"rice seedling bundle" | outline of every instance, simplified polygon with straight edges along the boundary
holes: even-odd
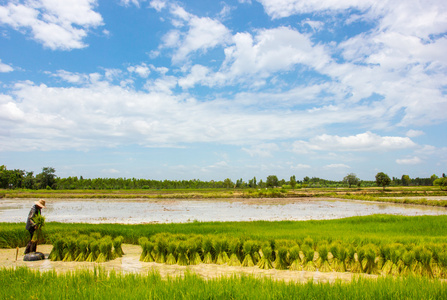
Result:
[[[422,275],[424,276],[433,277],[433,272],[430,265],[432,258],[432,252],[424,247],[423,247],[421,251],[419,253],[419,257],[420,267],[417,271]]]
[[[148,252],[146,247],[145,246],[146,243],[149,242],[148,238],[146,237],[140,237],[138,240],[138,242],[142,249],[142,252],[140,256],[140,261],[144,261],[144,259],[146,256]]]
[[[178,256],[177,263],[179,265],[185,266],[189,264],[189,261],[187,255],[187,247],[185,242],[183,241],[182,241],[178,243],[176,250]]]
[[[229,243],[230,259],[228,263],[229,266],[241,266],[241,261],[240,257],[242,246],[242,242],[237,238],[232,238]]]
[[[87,252],[88,250],[88,240],[86,239],[80,239],[82,240],[78,240],[78,245],[79,253],[76,258],[75,261],[79,262],[81,261],[85,261],[88,256]]]
[[[328,260],[328,256],[329,252],[327,247],[326,245],[322,245],[318,247],[319,261],[319,266],[318,270],[322,272],[331,272],[332,270],[332,269],[329,264]]]
[[[188,243],[189,265],[197,265],[202,263],[202,259],[200,253],[200,252],[202,245],[202,239],[200,236],[198,236],[191,238],[187,241]]]
[[[300,252],[300,247],[297,245],[289,249],[289,260],[291,263],[289,268],[290,270],[299,271],[303,270],[303,267],[301,263]]]
[[[158,263],[165,263],[166,259],[167,248],[168,244],[165,238],[165,236],[159,236],[156,238],[154,251],[155,253],[155,261]]]
[[[36,228],[33,234],[32,241],[35,242],[40,242],[44,241],[43,227],[45,226],[45,217],[39,214],[38,214],[36,215],[35,215],[33,219],[32,219],[36,226]]]
[[[101,238],[101,240],[99,240],[99,247],[100,253],[95,261],[99,263],[114,259],[112,252],[112,246],[113,248],[112,239],[108,236]]]
[[[64,247],[64,241],[62,237],[58,236],[56,236],[56,237],[53,241],[53,247],[50,253],[49,258],[52,261],[62,261],[64,257],[63,255]]]
[[[255,265],[255,261],[253,257],[254,252],[256,252],[257,246],[256,242],[252,240],[249,240],[244,242],[243,247],[244,258],[242,262],[242,266],[251,267]]]
[[[287,255],[288,253],[286,248],[284,247],[282,247],[277,250],[277,252],[276,259],[274,263],[275,269],[284,270],[285,270],[288,268]]]
[[[122,249],[122,244],[124,240],[123,236],[119,236],[114,239],[113,240],[113,244],[114,252],[113,252],[115,257],[121,257],[125,254],[124,253]]]
[[[265,243],[261,248],[261,257],[257,265],[260,269],[272,269],[273,267],[272,260],[271,262],[273,250],[269,243]]]
[[[372,244],[367,244],[369,245],[364,246],[364,260],[365,262],[363,263],[364,267],[364,271],[368,274],[374,274],[378,273],[378,272],[375,261],[376,255],[376,246]]]
[[[172,241],[168,243],[167,251],[166,264],[171,265],[173,265],[177,263],[176,252],[177,245],[178,243],[174,241]]]
[[[226,238],[220,237],[222,238],[217,238],[212,242],[214,242],[213,245],[217,255],[216,264],[221,264],[219,265],[226,264],[229,260],[229,258],[227,252],[226,253],[228,246],[228,242]]]
[[[67,262],[74,261],[76,257],[76,252],[77,242],[75,238],[74,237],[68,236],[65,241],[65,245],[64,256],[63,261]]]
[[[203,241],[202,245],[203,259],[203,263],[207,264],[211,264],[214,262],[214,258],[213,255],[215,252],[213,245],[212,239],[210,237],[206,237]]]
[[[309,244],[304,244],[302,250],[305,256],[305,264],[303,270],[308,271],[316,271],[316,267],[314,261],[315,252],[312,248],[307,245]]]
[[[341,245],[338,245],[337,253],[338,257],[337,256],[338,262],[335,267],[335,271],[340,272],[346,272],[347,268],[346,263],[348,256],[348,252],[344,246],[340,244]]]
[[[87,262],[95,262],[99,254],[99,242],[95,239],[92,236],[91,239],[89,241],[89,253],[86,259]]]
[[[404,268],[401,273],[404,275],[409,275],[414,274],[414,270],[417,265],[416,256],[415,252],[412,250],[407,250],[403,253],[402,258],[402,260],[404,264]]]

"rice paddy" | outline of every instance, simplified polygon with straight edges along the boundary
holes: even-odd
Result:
[[[0,292],[0,299],[31,297],[38,298],[113,298],[127,298],[188,299],[192,298],[205,299],[251,298],[270,299],[300,298],[323,299],[364,299],[393,298],[418,299],[427,298],[438,299],[445,298],[445,280],[447,276],[447,216],[426,216],[412,217],[381,215],[317,221],[195,222],[183,224],[145,224],[133,225],[111,224],[70,224],[47,222],[42,233],[43,242],[54,245],[48,259],[62,263],[93,262],[100,268],[104,262],[126,255],[121,247],[122,243],[139,245],[140,252],[138,256],[141,264],[153,264],[184,267],[205,265],[210,266],[247,268],[295,273],[304,272],[358,274],[362,276],[349,282],[324,283],[320,282],[297,283],[245,275],[237,275],[206,279],[196,274],[187,272],[181,276],[163,277],[154,272],[129,274],[100,269],[90,270],[81,270],[65,273],[35,271],[20,267],[15,270],[4,268],[0,270],[1,284],[7,287]],[[24,247],[29,237],[22,223],[0,223],[0,245],[4,248]],[[23,287],[47,281],[49,288],[33,290]],[[82,288],[78,291],[73,282],[82,283]],[[369,274],[374,275],[376,279],[364,278]]]

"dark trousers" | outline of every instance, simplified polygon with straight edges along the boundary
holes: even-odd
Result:
[[[36,252],[37,244],[37,242],[33,242],[32,239],[35,230],[32,226],[29,230],[30,234],[30,240],[26,247],[25,252],[25,254],[33,252]]]

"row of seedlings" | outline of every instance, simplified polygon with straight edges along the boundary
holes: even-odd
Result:
[[[330,242],[323,240],[316,243],[309,237],[301,241],[287,240],[274,240],[268,241],[246,240],[233,237],[210,235],[188,235],[163,233],[155,235],[149,239],[145,237],[140,238],[139,242],[142,248],[141,261],[183,265],[190,265],[202,263],[226,264],[232,266],[257,266],[263,269],[273,269],[303,271],[368,273],[366,274],[418,275],[441,278],[447,278],[447,244],[440,244],[430,243],[422,245],[397,243],[381,245],[369,244],[356,246],[338,241]]]
[[[61,236],[57,234],[52,240],[53,248],[49,256],[50,261],[60,261],[69,262],[74,261],[78,262],[82,261],[93,262],[99,262],[99,263],[108,261],[124,255],[124,253],[122,249],[123,237],[119,236],[113,239],[108,235],[101,237],[101,233],[92,233],[89,235],[73,233],[74,234]]]

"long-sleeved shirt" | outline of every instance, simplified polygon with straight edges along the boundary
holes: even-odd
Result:
[[[39,206],[35,205],[34,204],[30,211],[27,220],[26,225],[26,229],[29,230],[36,225],[32,219],[33,219],[35,215],[40,215],[41,213],[41,209]]]

